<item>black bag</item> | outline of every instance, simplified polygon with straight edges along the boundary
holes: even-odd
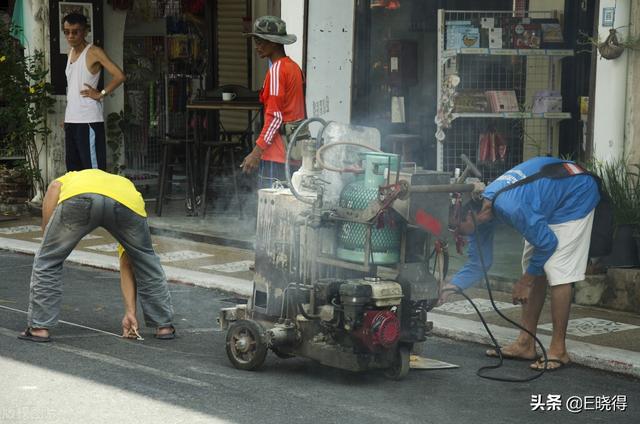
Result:
[[[559,162],[546,165],[538,172],[515,182],[500,189],[495,195],[492,201],[494,203],[498,195],[516,187],[544,177],[555,179],[563,178],[586,174],[595,179],[598,186],[600,197],[600,201],[595,207],[589,251],[589,257],[595,257],[606,256],[611,253],[613,243],[614,225],[614,212],[610,197],[602,188],[602,181],[598,176],[571,162]]]
[[[589,252],[589,257],[600,257],[609,255],[612,251],[614,230],[614,209],[610,198],[608,194],[601,189],[602,182],[598,176],[592,175],[598,183],[600,195],[600,200],[595,209],[592,228]]]

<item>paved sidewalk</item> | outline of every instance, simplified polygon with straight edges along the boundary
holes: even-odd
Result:
[[[568,331],[568,347],[573,361],[578,364],[602,370],[620,373],[640,378],[640,316],[635,314],[574,305]],[[252,289],[252,273],[249,268],[254,256],[252,251],[153,235],[154,245],[161,259],[169,280],[176,282],[221,290],[241,296],[249,296]],[[470,305],[461,296],[451,296],[450,301],[429,314],[429,319],[434,322],[434,335],[488,344],[489,338]],[[74,263],[118,271],[116,245],[111,236],[103,229],[99,229],[84,238],[68,260]],[[39,247],[40,235],[39,221],[35,217],[20,220],[0,223],[0,249],[34,255]],[[504,344],[516,338],[517,330],[512,328],[494,312],[487,298],[486,290],[472,289],[467,292],[476,302],[499,342]],[[518,321],[520,308],[509,303],[510,294],[497,292],[495,298],[501,311],[512,319]],[[549,304],[546,304],[540,321],[539,334],[542,341],[548,347],[551,331]]]

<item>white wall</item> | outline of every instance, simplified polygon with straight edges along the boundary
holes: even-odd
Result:
[[[604,161],[617,158],[624,154],[628,60],[628,53],[624,52],[618,59],[609,60],[598,58],[597,63],[595,93],[594,118],[593,138],[594,148],[594,158]],[[606,7],[616,7],[614,27],[619,28],[618,32],[623,38],[627,36],[630,16],[630,0],[600,0],[600,18],[598,24],[598,32],[602,41],[607,37],[609,31],[609,27],[602,27],[602,9]]]
[[[627,89],[626,130],[625,137],[626,141],[625,146],[625,158],[631,163],[640,163],[640,96],[637,95],[640,89],[640,51],[636,50],[632,50],[628,52],[629,58],[629,74],[627,84]],[[633,37],[639,38],[640,34],[640,2],[632,2],[630,31]]]
[[[307,88],[306,97],[307,113],[309,117],[318,116],[326,120],[333,120],[341,122],[350,122],[351,114],[351,98],[353,54],[354,20],[355,7],[354,0],[331,0],[317,1],[309,1],[307,56]]]
[[[287,28],[287,33],[296,35],[297,39],[296,43],[286,46],[286,54],[293,59],[298,65],[302,66],[303,60],[302,60],[304,40],[303,38],[304,28],[304,1],[300,0],[281,0],[281,18],[285,21]]]

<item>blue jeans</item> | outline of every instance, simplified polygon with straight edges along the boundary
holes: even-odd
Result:
[[[165,275],[158,256],[154,252],[147,220],[120,203],[108,197],[90,193],[78,195],[64,201],[57,206],[45,230],[41,246],[35,256],[30,285],[30,299],[28,313],[28,326],[39,328],[49,328],[57,324],[62,297],[62,285],[61,278],[64,261],[83,237],[98,227],[103,227],[123,246],[132,264],[137,286],[137,291],[141,304],[146,325],[152,327],[166,327],[172,324],[173,309]]]

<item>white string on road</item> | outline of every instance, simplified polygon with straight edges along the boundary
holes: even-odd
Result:
[[[81,328],[97,332],[121,338],[121,335],[102,330],[66,321],[62,320],[59,320],[60,323],[66,324],[72,326]],[[29,312],[21,310],[0,305],[0,309],[4,309],[25,314],[29,314],[27,313]]]

